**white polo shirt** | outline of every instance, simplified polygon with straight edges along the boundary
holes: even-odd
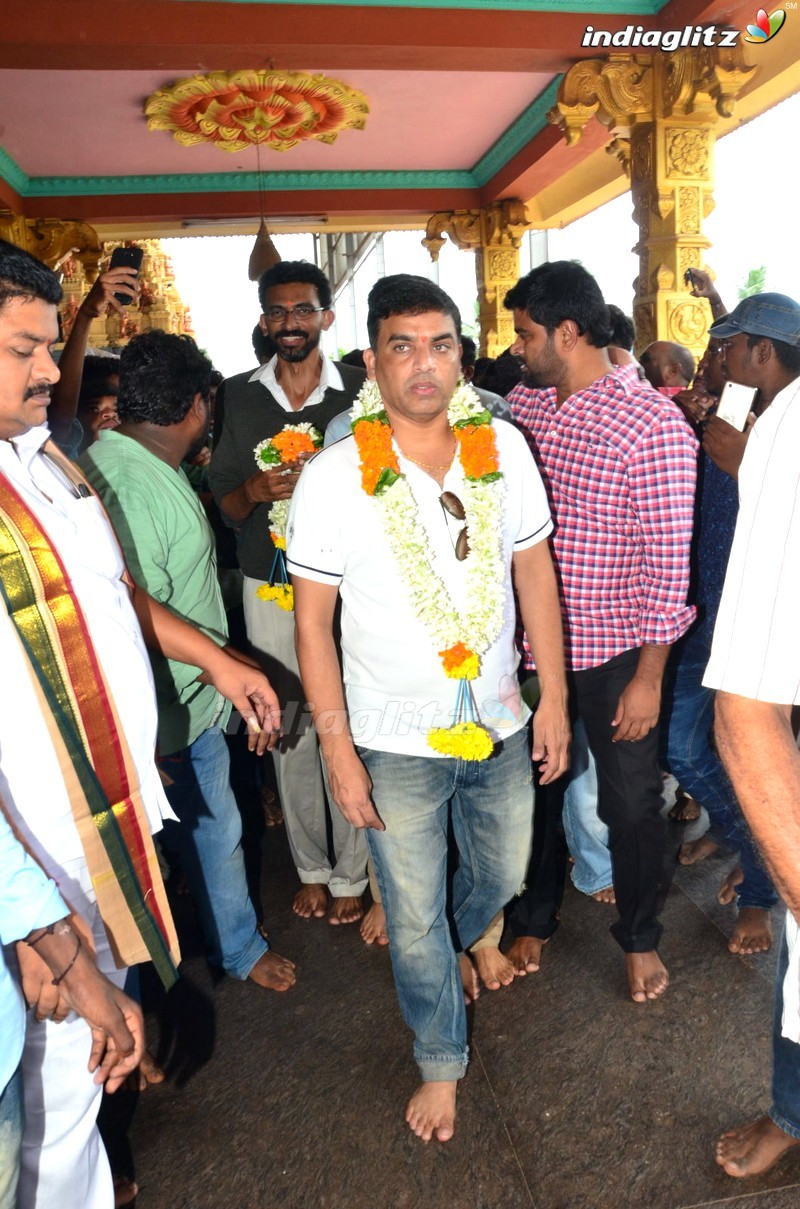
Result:
[[[800,594],[800,377],[783,389],[755,424],[747,443],[738,478],[740,503],[736,529],[704,681],[707,686],[747,698],[779,704],[800,703],[800,628],[797,611]]]
[[[319,453],[305,465],[293,496],[287,531],[288,565],[293,577],[338,586],[341,595],[343,672],[350,726],[356,744],[367,748],[436,758],[438,754],[427,744],[427,733],[432,727],[452,725],[457,683],[445,675],[431,634],[416,615],[382,526],[378,505],[363,491],[356,442],[351,435]],[[506,594],[502,632],[481,659],[481,675],[472,685],[482,720],[496,741],[522,728],[531,713],[521,700],[516,674],[519,658],[515,645],[516,612],[511,579],[512,554],[543,541],[553,529],[545,490],[524,437],[509,423],[493,421],[505,487],[501,537],[506,569]],[[458,609],[466,605],[466,563],[457,561],[454,550],[461,523],[448,516],[439,502],[443,490],[462,495],[465,479],[457,458],[447,473],[443,487],[394,448],[417,504],[420,520],[427,534],[435,568]]]

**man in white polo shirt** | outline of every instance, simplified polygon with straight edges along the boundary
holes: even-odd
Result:
[[[738,475],[740,502],[737,524],[704,684],[717,690],[715,734],[719,752],[763,857],[788,910],[777,975],[773,1039],[772,1103],[769,1114],[722,1135],[717,1144],[717,1162],[733,1177],[762,1174],[800,1140],[800,758],[791,723],[792,706],[800,703],[800,629],[797,619],[800,584],[800,304],[783,294],[767,293],[744,299],[730,315],[711,326],[710,335],[725,342],[724,374],[731,380],[757,387],[770,404],[757,420],[748,439]]]
[[[457,954],[476,940],[498,909],[519,889],[529,851],[533,803],[527,709],[520,697],[516,671],[514,586],[526,630],[538,653],[542,695],[533,728],[533,757],[546,781],[561,775],[568,763],[568,727],[558,591],[547,542],[552,525],[544,488],[523,437],[509,424],[493,420],[468,386],[460,385],[460,316],[453,301],[428,279],[401,274],[379,281],[369,295],[367,367],[370,379],[355,404],[353,434],[320,453],[304,469],[294,495],[288,529],[288,553],[295,594],[298,654],[304,689],[311,703],[333,798],[347,819],[366,833],[386,913],[396,986],[404,1018],[415,1034],[414,1054],[424,1082],[409,1102],[405,1118],[418,1137],[446,1141],[453,1136],[457,1082],[467,1070],[466,1021]],[[448,884],[448,824],[460,850],[458,870]],[[340,596],[343,672],[339,666],[333,629]]]

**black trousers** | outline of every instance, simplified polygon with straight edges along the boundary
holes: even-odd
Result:
[[[639,651],[633,648],[597,667],[568,673],[571,716],[582,718],[597,769],[599,818],[608,826],[614,885],[619,917],[610,930],[625,952],[645,952],[657,948],[662,930],[657,918],[657,906],[664,878],[665,823],[661,815],[662,780],[659,764],[659,727],[654,727],[644,740],[612,743],[612,725],[620,695],[637,670]],[[545,940],[555,931],[564,883],[565,863],[561,822],[566,778],[547,785],[537,785],[534,818],[534,843],[524,892],[512,907],[508,921],[515,936],[534,936]]]

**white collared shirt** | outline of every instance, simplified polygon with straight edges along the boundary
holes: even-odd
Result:
[[[68,479],[41,449],[50,434],[45,427],[37,427],[10,441],[0,441],[0,469],[34,513],[63,562],[82,611],[128,741],[150,827],[159,831],[163,818],[175,818],[166,799],[154,761],[157,721],[154,687],[150,664],[127,585],[123,582],[124,564],[119,545],[95,496],[80,497]],[[77,870],[85,864],[84,852],[71,812],[68,794],[30,676],[29,665],[12,620],[0,603],[0,660],[4,686],[0,696],[0,797],[23,841],[74,907],[82,898]]]
[[[344,391],[344,384],[338,369],[334,362],[321,353],[321,371],[318,385],[303,402],[303,407],[310,407],[321,402],[327,389]],[[259,382],[267,388],[281,407],[289,413],[297,410],[292,405],[276,376],[278,358],[276,354],[271,360],[256,370],[249,379],[250,382]]]

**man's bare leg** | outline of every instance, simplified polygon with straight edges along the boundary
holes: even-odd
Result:
[[[434,1137],[439,1141],[445,1142],[453,1138],[456,1109],[457,1080],[424,1082],[409,1101],[406,1112],[406,1119],[412,1131],[423,1141],[427,1143]]]
[[[595,892],[591,896],[596,902],[612,905],[616,905],[616,899],[613,885]]]
[[[364,915],[363,900],[361,896],[346,896],[342,897],[333,897],[328,919],[329,924],[337,926],[357,922],[362,919]]]
[[[696,840],[687,842],[681,845],[678,858],[679,862],[683,865],[691,865],[698,863],[712,854],[720,847],[707,833]]]
[[[477,971],[468,953],[461,953],[458,958],[464,996],[464,1002],[468,1006],[479,998],[480,986]]]
[[[716,1161],[731,1176],[741,1178],[758,1175],[768,1171],[786,1151],[798,1145],[798,1140],[783,1131],[767,1116],[763,1116],[741,1127],[724,1132],[716,1143]]]
[[[365,943],[369,945],[374,943],[380,946],[385,946],[389,944],[389,938],[386,928],[386,918],[382,903],[374,902],[365,914],[360,927],[360,934]]]
[[[323,918],[327,912],[328,902],[328,895],[327,886],[323,884],[304,884],[294,898],[292,908],[295,913],[303,918]]]
[[[296,968],[294,963],[271,950],[263,953],[249,973],[248,980],[265,989],[270,989],[280,992],[287,991],[296,982]]]
[[[729,952],[741,955],[748,955],[769,951],[772,945],[772,928],[770,910],[754,907],[740,908],[728,946]]]
[[[743,872],[740,864],[738,864],[730,871],[723,880],[717,895],[719,903],[723,905],[728,905],[735,901],[738,886],[743,880]]]
[[[501,951],[498,947],[488,946],[474,949],[472,953],[478,974],[486,989],[493,991],[499,990],[501,986],[510,986],[516,975],[514,965]]]
[[[522,936],[516,938],[508,952],[508,958],[514,969],[516,976],[524,976],[529,973],[538,972],[541,962],[542,950],[547,941],[537,937],[529,936]]]
[[[626,953],[627,974],[631,996],[634,1002],[641,1003],[657,999],[664,993],[668,986],[669,978],[666,968],[661,961],[656,950],[652,950],[641,953]]]

